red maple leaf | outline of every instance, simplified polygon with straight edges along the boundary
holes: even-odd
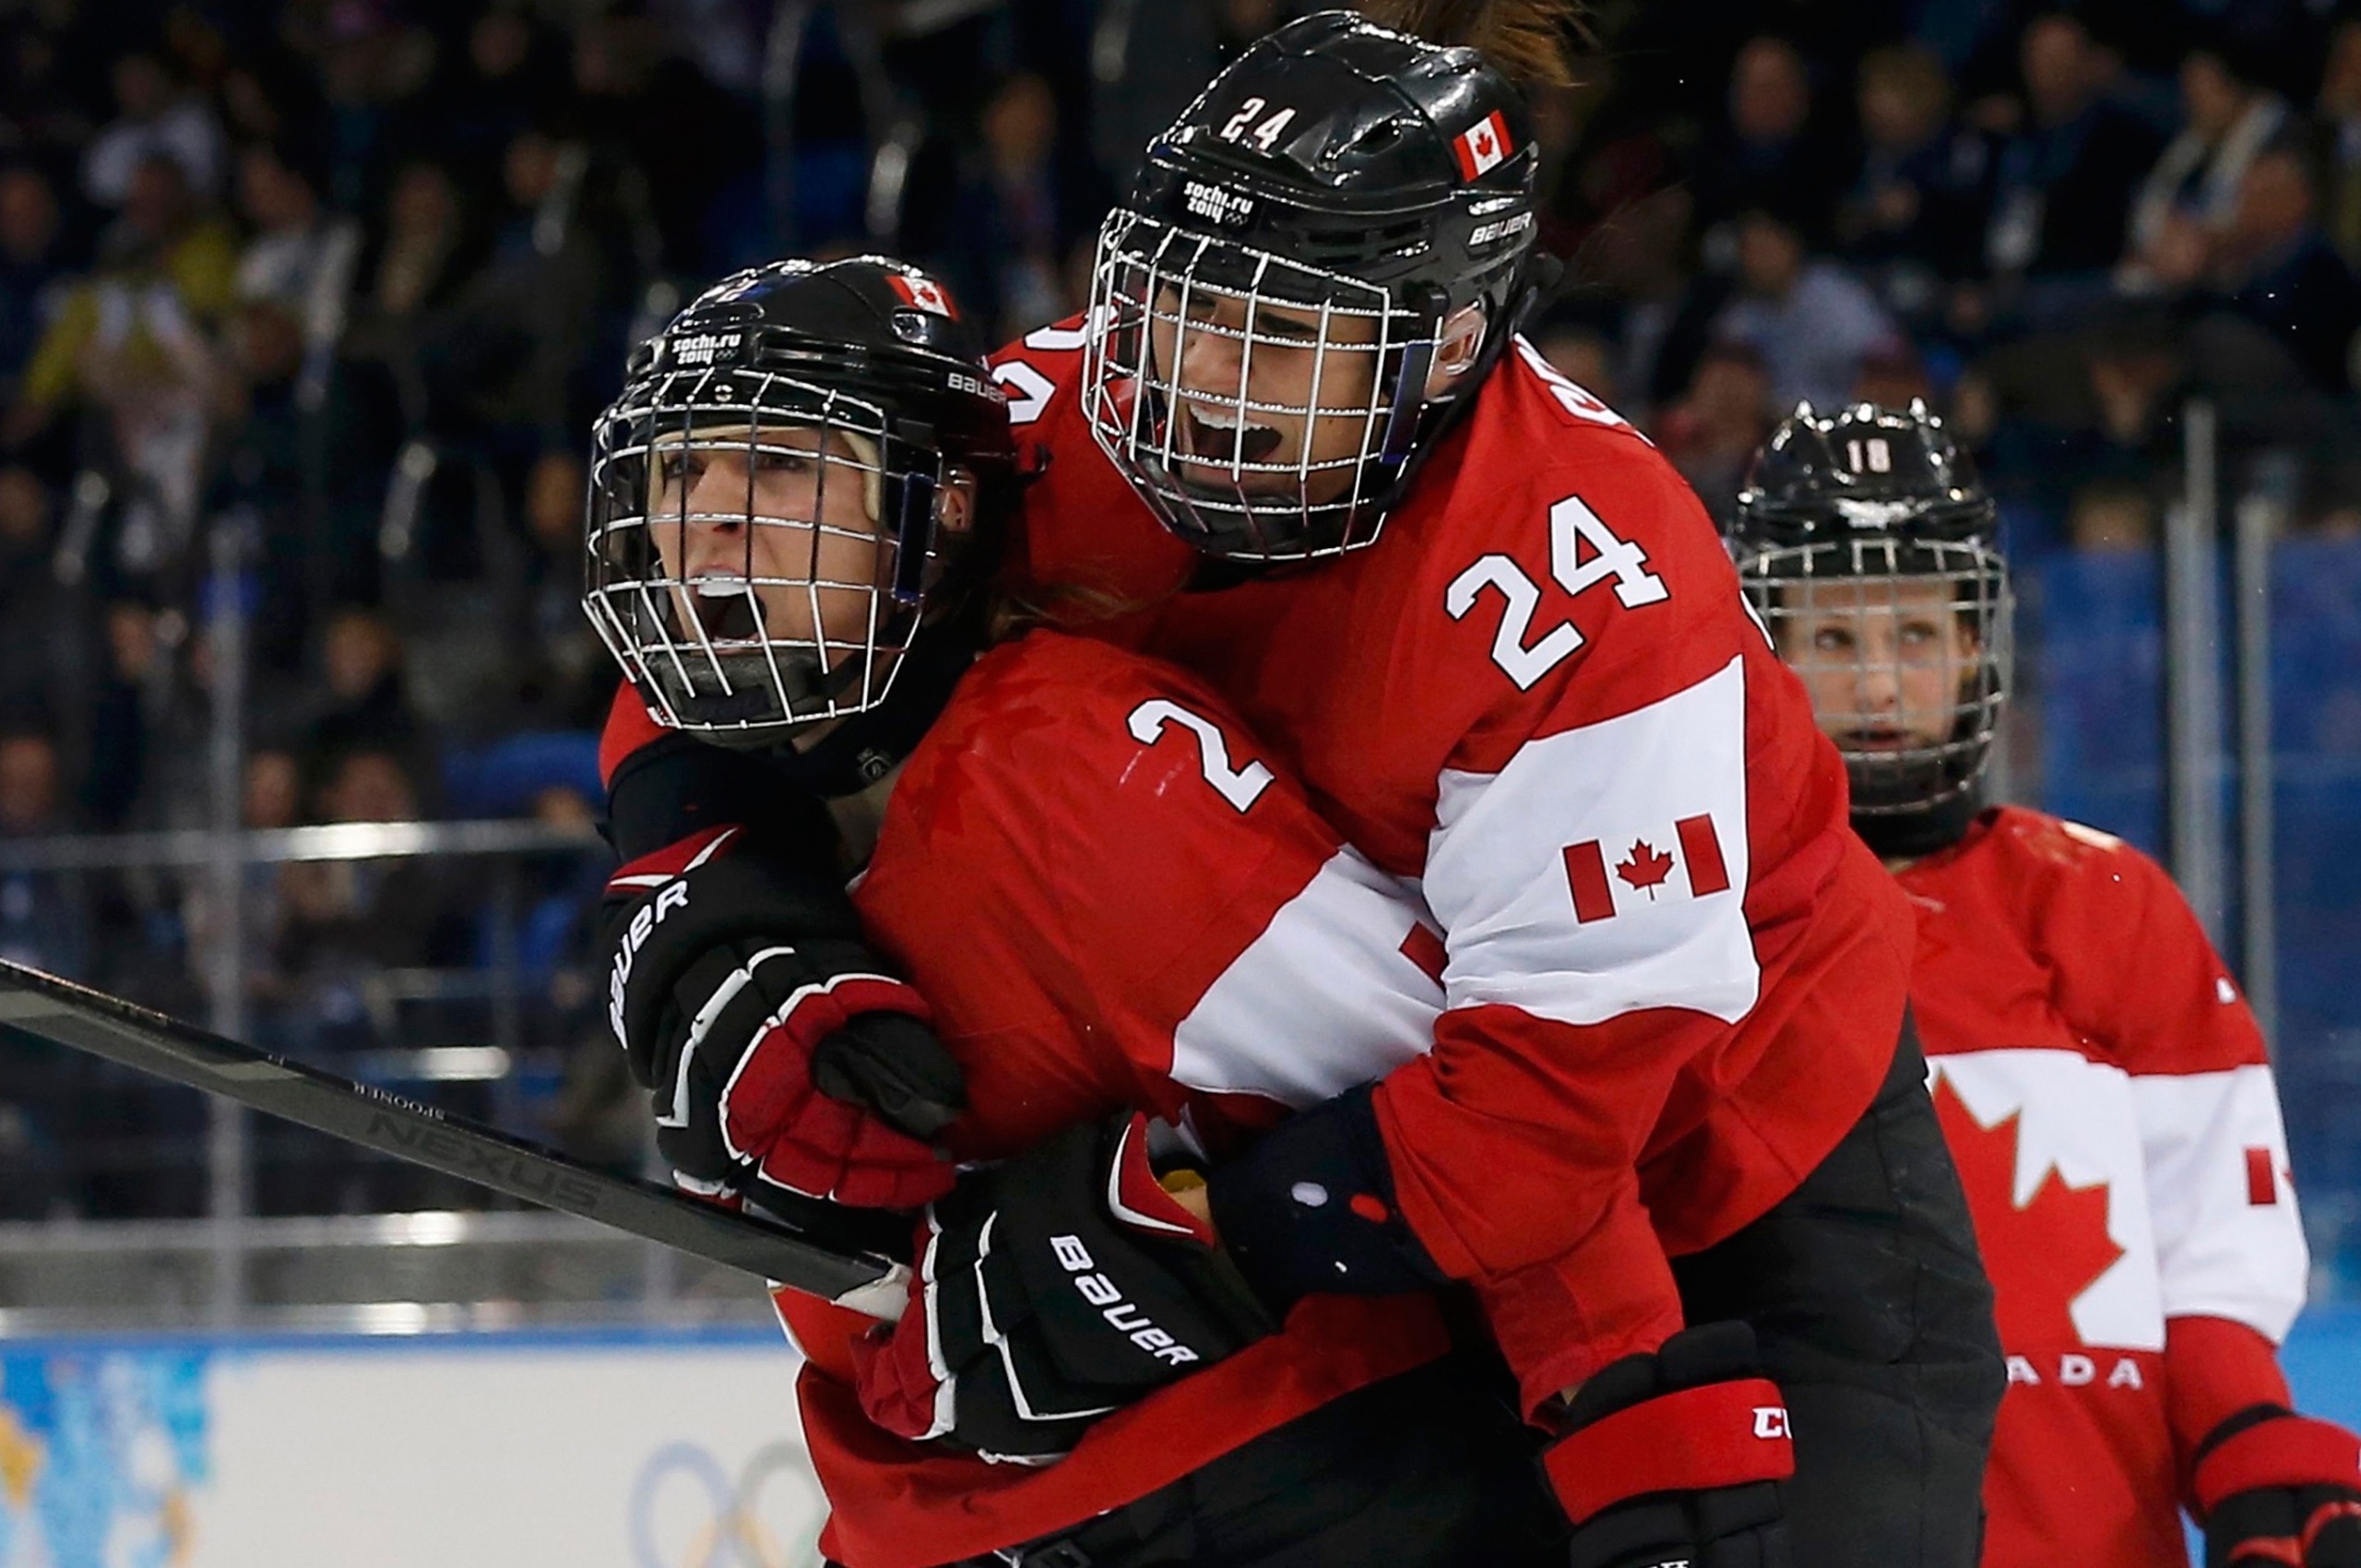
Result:
[[[2109,1193],[2106,1182],[2069,1187],[2051,1164],[2025,1204],[2014,1201],[2021,1114],[2013,1113],[1987,1128],[1966,1108],[1946,1076],[1932,1091],[1938,1115],[1963,1182],[1985,1264],[1996,1289],[1996,1313],[2003,1347],[2012,1351],[2083,1344],[2070,1315],[2071,1304],[2124,1254],[2106,1230]]]
[[[1636,840],[1625,859],[1615,867],[1616,875],[1636,890],[1647,890],[1653,902],[1656,887],[1667,880],[1675,861],[1669,854],[1658,852],[1644,840]]]

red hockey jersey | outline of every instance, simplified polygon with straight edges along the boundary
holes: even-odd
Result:
[[[1206,677],[1307,789],[1316,809],[1386,873],[1418,885],[1443,938],[1445,1003],[1433,1046],[1384,1081],[1377,1103],[1405,1217],[1443,1268],[1476,1284],[1531,1406],[1623,1353],[1652,1348],[1681,1322],[1667,1257],[1722,1241],[1791,1191],[1866,1109],[1891,1059],[1906,989],[1907,928],[1898,890],[1848,831],[1844,767],[1814,725],[1805,693],[1750,615],[1713,525],[1681,481],[1645,439],[1519,342],[1431,459],[1375,545],[1319,567],[1175,599],[1143,622],[1147,647]],[[1040,580],[1083,583],[1097,600],[1146,603],[1178,587],[1192,565],[1098,452],[1074,396],[1080,336],[1070,324],[1034,334],[997,362],[1019,430],[1052,457],[1026,503],[1025,564]]]
[[[897,781],[855,899],[873,944],[903,966],[966,1071],[970,1109],[947,1139],[966,1158],[1009,1156],[1074,1123],[1133,1106],[1156,1112],[1219,1154],[1245,1134],[1378,1075],[1428,1049],[1442,993],[1428,954],[1438,944],[1414,892],[1345,846],[1200,683],[1098,642],[1039,632],[988,654],[968,675]],[[1235,1446],[1343,1394],[1432,1359],[1447,1342],[1430,1298],[1313,1298],[1290,1314],[1282,1333],[1101,1421],[1064,1460],[1040,1469],[993,1464],[883,1434],[865,1419],[850,1389],[848,1342],[869,1321],[784,1290],[774,1299],[810,1361],[799,1384],[806,1438],[834,1514],[824,1544],[851,1568],[917,1568],[1005,1547],[1073,1525],[1183,1476]]]
[[[2010,1379],[1987,1481],[1988,1568],[2147,1568],[2185,1559],[2177,1506],[2189,1449],[2225,1416],[2257,1402],[2288,1402],[2272,1351],[2302,1304],[2307,1263],[2274,1088],[2253,1017],[2179,893],[2153,861],[2105,834],[2029,811],[2004,807],[1980,817],[1962,843],[1904,872],[1899,879],[1917,909],[1918,953],[1911,992],[1936,1096],[1993,1279]]]

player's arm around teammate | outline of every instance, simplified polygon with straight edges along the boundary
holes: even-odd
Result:
[[[860,259],[768,267],[717,285],[639,355],[594,454],[590,609],[633,681],[611,727],[620,813],[668,847],[618,873],[616,1028],[674,1133],[664,1150],[689,1178],[806,1220],[856,1204],[930,1203],[917,1229],[912,1301],[895,1331],[782,1291],[778,1305],[811,1360],[800,1384],[807,1439],[834,1507],[827,1549],[854,1568],[927,1568],[988,1552],[1060,1551],[1107,1565],[1162,1560],[1175,1532],[1204,1534],[1204,1561],[1555,1562],[1557,1527],[1513,1410],[1453,1358],[1430,1301],[1336,1301],[1274,1324],[1161,1182],[1148,1117],[1191,1130],[1193,1162],[1415,1051],[1435,1006],[1434,981],[1401,949],[1418,926],[1416,899],[1348,853],[1202,685],[1104,646],[1039,631],[988,653],[979,596],[1009,451],[1004,416],[940,285],[907,267]],[[1228,995],[1264,995],[1293,950],[1255,951],[1275,930],[1320,950],[1319,983],[1290,1020],[1325,1052],[1271,1055],[1272,1019]],[[1201,1094],[1188,1063],[1245,1057],[1271,1071],[1250,1093]],[[808,847],[837,836],[860,879],[848,902]],[[931,1143],[978,1164],[956,1173]]]
[[[1901,899],[1845,828],[1843,768],[1743,605],[1709,521],[1658,454],[1593,398],[1548,374],[1515,332],[1548,284],[1532,243],[1531,133],[1518,95],[1486,61],[1335,13],[1292,24],[1250,48],[1158,141],[1101,238],[1088,315],[1026,340],[995,372],[1056,460],[1026,506],[1026,563],[1130,598],[1174,580],[1173,540],[1218,561],[1151,621],[1146,647],[1204,675],[1301,777],[1323,812],[1384,871],[1417,881],[1436,919],[1446,1001],[1430,1052],[1281,1130],[1211,1178],[1213,1218],[1244,1270],[1276,1306],[1318,1289],[1388,1290],[1447,1277],[1474,1284],[1530,1407],[1566,1433],[1552,1467],[1585,1563],[1776,1553],[1788,1534],[1813,1562],[1965,1562],[2000,1365],[1967,1219],[1902,1021],[1908,951]],[[1537,6],[1455,8],[1548,31]]]
[[[2307,1263],[2277,1101],[2256,1022],[2188,906],[2155,862],[2106,834],[2020,808],[1986,805],[1985,774],[2009,680],[2010,599],[1991,503],[1940,424],[1924,411],[1858,407],[1822,416],[1799,409],[1760,454],[1739,503],[1733,549],[1779,650],[1803,675],[1819,720],[1847,758],[1856,826],[1911,894],[1922,934],[1912,995],[1936,1075],[1937,1095],[1992,1270],[2010,1380],[1988,1474],[1987,1568],[2031,1568],[2059,1562],[2130,1568],[2179,1557],[2181,1504],[2204,1526],[2209,1568],[2271,1562],[2314,1568],[2361,1562],[2361,1448],[2351,1432],[2296,1414],[2273,1352],[2302,1301]]]

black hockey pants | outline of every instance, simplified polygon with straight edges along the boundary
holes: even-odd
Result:
[[[1788,1401],[1797,1470],[1786,1497],[1795,1568],[1973,1568],[1980,1554],[1982,1475],[2006,1378],[1991,1300],[1962,1189],[1925,1086],[1926,1067],[1915,1030],[1906,1019],[1894,1063],[1870,1111],[1793,1194],[1734,1237],[1674,1265],[1690,1323],[1744,1318],[1755,1326],[1767,1370]]]
[[[1962,1191],[1925,1087],[1925,1062],[1907,1022],[1891,1072],[1869,1112],[1794,1193],[1734,1237],[1673,1265],[1691,1324],[1743,1317],[1755,1326],[1767,1368],[1787,1398],[1798,1466],[1786,1495],[1794,1568],[1973,1568],[1980,1551],[1982,1473],[2005,1377],[1986,1277]],[[1357,1564],[1562,1568],[1565,1527],[1534,1463],[1542,1437],[1513,1416],[1510,1392],[1496,1363],[1462,1354],[1364,1389],[1245,1444],[1184,1479],[1060,1536],[952,1568],[1322,1568]]]

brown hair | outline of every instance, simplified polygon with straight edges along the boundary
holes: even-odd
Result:
[[[1526,89],[1572,86],[1574,80],[1572,53],[1576,42],[1587,37],[1583,0],[1364,0],[1363,12],[1375,23],[1443,46],[1475,48],[1506,76]]]

